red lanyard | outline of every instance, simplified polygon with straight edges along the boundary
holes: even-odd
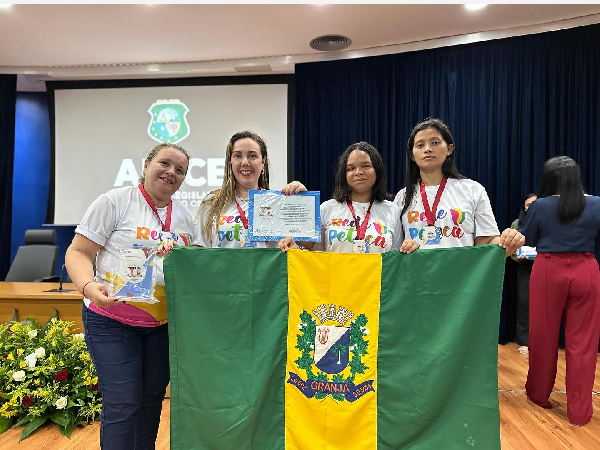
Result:
[[[240,218],[245,229],[248,229],[249,225],[248,226],[248,221],[247,217],[245,213],[237,201],[238,200],[234,198],[238,211]],[[261,188],[259,186],[257,190],[261,190]]]
[[[447,181],[447,177],[444,176],[442,179],[436,195],[432,209],[430,209],[425,189],[425,186],[422,180],[420,182],[420,191],[427,221],[428,226],[433,226],[435,223],[437,208],[446,185]]]
[[[240,218],[245,229],[248,229],[248,221],[247,217],[245,213],[237,201],[237,199],[235,199],[235,201],[240,217]]]
[[[161,225],[163,232],[169,232],[171,223],[172,203],[172,199],[169,203],[167,207],[167,211],[166,224],[162,222],[162,221],[159,215],[156,207],[153,201],[148,194],[144,188],[143,184],[139,184],[138,186],[141,192],[147,203],[150,207],[158,219]]]
[[[355,222],[357,234],[357,239],[363,240],[365,236],[369,218],[372,205],[374,204],[372,199],[370,203],[362,224],[359,227],[359,222],[355,215],[354,209],[351,201],[347,200],[348,209],[349,208]]]

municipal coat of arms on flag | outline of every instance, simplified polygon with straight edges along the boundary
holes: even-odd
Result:
[[[495,245],[418,251],[409,256],[395,251],[382,254],[342,254],[291,250],[284,254],[277,249],[210,249],[175,247],[164,263],[169,325],[171,385],[171,449],[176,450],[399,450],[501,449],[497,383],[497,339],[505,259],[504,250]]]

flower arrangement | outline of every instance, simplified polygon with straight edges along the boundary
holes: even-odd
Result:
[[[75,425],[83,425],[91,423],[99,417],[102,404],[95,369],[85,343],[83,334],[69,334],[73,323],[60,320],[53,316],[44,326],[40,326],[36,321],[32,319],[0,325],[0,435],[12,426],[24,425],[20,440],[24,439],[49,420],[59,425],[62,434],[69,437]]]

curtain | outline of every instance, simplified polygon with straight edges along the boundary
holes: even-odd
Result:
[[[0,191],[0,219],[0,279],[3,281],[10,267],[11,245],[12,207],[12,193],[14,150],[15,128],[16,88],[17,75],[0,75],[0,185],[2,188]]]
[[[518,214],[522,196],[538,189],[543,165],[548,158],[558,155],[570,155],[581,165],[584,186],[591,195],[600,193],[600,24],[571,29],[407,53],[339,61],[296,64],[295,85],[296,94],[293,145],[293,177],[303,182],[308,189],[321,190],[323,201],[331,197],[338,157],[351,143],[366,141],[374,145],[382,155],[388,172],[390,193],[395,193],[403,186],[407,141],[413,125],[428,117],[438,117],[448,124],[455,140],[458,167],[462,174],[483,184],[489,195],[500,230],[508,227]],[[514,264],[508,260],[500,336],[501,342],[514,337],[514,314],[516,298]]]

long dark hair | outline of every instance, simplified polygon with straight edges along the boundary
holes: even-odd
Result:
[[[527,200],[533,197],[537,197],[537,193],[528,193],[522,200],[519,214],[518,219],[517,226],[520,228],[525,218],[527,212],[524,205]]]
[[[585,192],[582,185],[581,178],[581,172],[577,163],[572,158],[565,156],[558,156],[548,160],[544,165],[540,187],[538,194],[538,198],[555,195],[559,195],[557,209],[559,219],[562,224],[567,224],[581,215],[585,207]]]
[[[391,196],[387,190],[387,178],[383,161],[381,156],[374,146],[366,142],[359,142],[349,146],[340,157],[335,181],[335,185],[333,195],[334,199],[339,202],[343,202],[350,200],[351,188],[347,181],[347,164],[350,153],[355,150],[359,150],[368,154],[376,174],[376,180],[372,189],[372,198],[374,201],[381,202],[385,200],[389,200]]]
[[[447,145],[454,145],[454,141],[449,129],[445,123],[439,119],[435,118],[428,118],[415,126],[411,133],[407,144],[406,165],[404,205],[401,214],[402,217],[408,209],[416,193],[415,187],[420,178],[420,170],[413,158],[413,149],[416,134],[420,131],[432,128],[438,131]],[[451,154],[447,156],[442,166],[442,173],[448,178],[455,178],[462,179],[467,178],[460,174],[455,162],[456,146]]]

